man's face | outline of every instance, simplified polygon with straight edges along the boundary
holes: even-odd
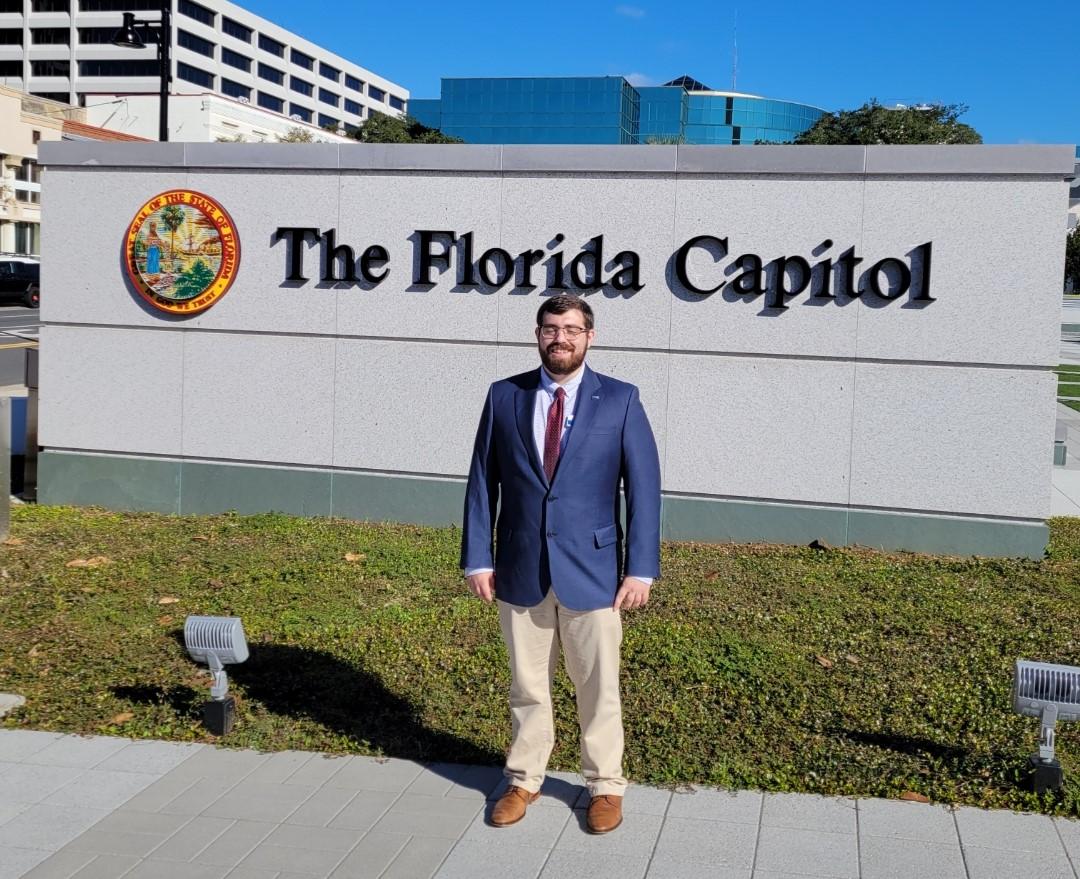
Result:
[[[545,314],[542,319],[542,325],[536,328],[536,333],[541,361],[549,374],[555,377],[572,374],[582,365],[587,351],[595,335],[595,330],[585,330],[584,314],[575,308],[559,314]]]

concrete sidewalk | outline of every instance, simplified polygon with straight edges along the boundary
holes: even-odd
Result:
[[[811,876],[844,879],[903,877],[955,879],[1014,879],[1031,876],[1076,879],[1080,856],[1080,821],[893,801],[708,790],[672,791],[636,786],[628,792],[624,825],[605,837],[586,834],[583,819],[584,791],[577,776],[554,774],[522,823],[500,830],[484,822],[503,783],[499,769],[293,752],[267,754],[161,742],[0,730],[0,879],[307,879],[524,877],[782,879]]]

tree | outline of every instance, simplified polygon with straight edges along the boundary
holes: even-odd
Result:
[[[178,298],[194,298],[202,293],[214,279],[214,272],[202,259],[198,259],[191,267],[177,276],[173,286],[173,293]]]
[[[284,135],[277,135],[277,141],[281,143],[312,143],[317,141],[310,130],[298,126],[294,126],[287,131]]]
[[[175,273],[177,265],[175,243],[175,234],[184,221],[184,214],[182,209],[176,205],[170,205],[163,208],[160,213],[161,221],[170,232],[170,258],[172,262],[172,268]]]
[[[1065,278],[1066,288],[1071,283],[1072,292],[1080,293],[1080,226],[1076,226],[1066,238]]]
[[[410,116],[396,117],[373,111],[368,118],[357,128],[350,131],[348,135],[359,141],[367,143],[441,143],[445,144],[464,143],[461,139],[444,134],[442,131],[425,126]]]
[[[896,144],[978,144],[983,142],[978,132],[970,126],[956,120],[969,109],[961,104],[887,108],[873,99],[858,109],[827,114],[819,119],[812,127],[795,138],[795,144],[853,145]]]

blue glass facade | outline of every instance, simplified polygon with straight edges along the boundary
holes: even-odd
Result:
[[[686,77],[663,86],[635,87],[622,77],[566,77],[558,78],[503,78],[443,79],[440,99],[412,99],[409,113],[420,122],[471,143],[564,144],[635,144],[640,143],[751,144],[757,141],[786,142],[811,127],[826,111],[808,105],[712,90]]]

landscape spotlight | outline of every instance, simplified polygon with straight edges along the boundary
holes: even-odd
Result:
[[[190,616],[185,620],[184,631],[185,646],[193,660],[207,665],[212,673],[211,700],[204,705],[204,724],[211,733],[217,735],[227,734],[233,727],[236,709],[235,698],[228,695],[228,679],[223,665],[243,663],[249,656],[248,648],[240,617]]]
[[[1054,757],[1055,725],[1057,721],[1080,721],[1080,668],[1075,667],[1016,660],[1013,689],[1013,709],[1019,714],[1040,718],[1041,726],[1038,751],[1029,757],[1029,786],[1038,794],[1060,789],[1063,784],[1063,773],[1061,765]]]

